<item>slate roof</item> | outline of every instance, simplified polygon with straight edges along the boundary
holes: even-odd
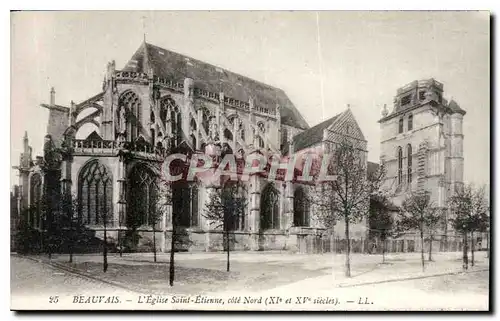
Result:
[[[254,105],[270,109],[274,112],[277,102],[281,107],[281,122],[283,124],[303,129],[309,128],[308,124],[287,96],[283,90],[271,86],[238,74],[196,59],[144,42],[127,64],[123,70],[147,73],[149,68],[152,68],[154,75],[174,81],[179,83],[183,83],[185,77],[193,78],[195,87],[212,92],[218,93],[222,90],[225,96],[245,102],[248,102],[251,96],[254,100]]]
[[[294,146],[294,151],[298,151],[315,144],[320,142],[323,140],[323,136],[324,130],[328,128],[342,113],[340,113],[331,118],[324,121],[303,132],[298,134],[293,138]]]

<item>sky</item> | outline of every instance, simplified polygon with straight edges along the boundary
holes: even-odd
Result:
[[[107,63],[115,59],[118,70],[122,68],[141,44],[145,36],[147,42],[224,68],[283,89],[307,121],[312,126],[345,110],[349,104],[368,142],[369,160],[378,162],[380,149],[380,127],[378,122],[384,103],[391,109],[397,88],[418,79],[434,78],[444,84],[445,97],[455,99],[467,113],[464,118],[464,181],[479,184],[490,184],[490,20],[488,12],[441,12],[295,11],[188,11],[129,11],[39,12],[16,12],[11,14],[11,166],[17,165],[22,147],[22,138],[26,130],[35,155],[41,155],[49,111],[39,106],[48,103],[50,88],[55,87],[57,104],[69,106],[71,100],[78,103],[100,92]],[[11,184],[17,183],[16,171],[11,170]]]

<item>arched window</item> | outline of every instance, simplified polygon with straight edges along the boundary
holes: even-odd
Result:
[[[141,102],[138,96],[132,91],[128,90],[121,95],[119,99],[119,104],[120,108],[125,106],[127,117],[127,133],[129,141],[133,141],[138,137],[140,133],[141,123],[141,113],[142,111]]]
[[[158,223],[159,219],[159,207],[157,203],[158,195],[158,188],[156,184],[156,175],[145,164],[139,164],[134,167],[129,175],[128,185],[129,187],[128,193],[127,225],[130,227],[138,227],[144,225],[151,226]]]
[[[402,183],[402,176],[403,158],[403,152],[401,147],[398,147],[397,155],[398,161],[398,185]]]
[[[413,116],[411,113],[408,118],[408,131],[409,131],[413,129]]]
[[[177,182],[172,185],[172,198],[173,214],[178,226],[185,227],[197,227],[199,223],[198,196],[199,191],[197,185],[195,184],[188,185],[186,182]]]
[[[31,176],[30,183],[30,208],[31,210],[29,214],[29,223],[32,228],[40,227],[41,205],[42,206],[41,198],[42,194],[42,183],[41,174],[36,173]]]
[[[268,183],[261,193],[260,221],[261,230],[274,229],[280,229],[279,204],[279,193],[276,189],[272,183]]]
[[[403,118],[400,118],[399,121],[399,128],[398,133],[403,133],[404,122]]]
[[[412,178],[412,147],[409,143],[407,146],[407,169],[408,173],[407,178],[409,184],[411,184]]]
[[[79,216],[84,224],[103,224],[104,215],[108,224],[112,222],[113,213],[112,198],[113,187],[112,184],[112,175],[104,165],[96,160],[87,164],[80,172],[78,183],[79,191],[78,195],[79,203]]]
[[[294,226],[310,226],[310,205],[307,199],[306,192],[305,194],[304,188],[299,186],[294,193]]]
[[[177,146],[180,141],[181,137],[181,116],[180,111],[174,100],[170,96],[166,96],[161,99],[160,104],[160,118],[168,133],[169,129],[172,139],[172,146]],[[170,126],[167,126],[169,122]]]
[[[238,230],[244,230],[246,225],[245,224],[245,215],[246,211],[244,208],[234,209],[233,205],[234,206],[244,206],[246,205],[240,201],[247,199],[246,191],[244,189],[241,184],[235,181],[229,181],[224,184],[224,188],[226,192],[221,197],[222,202],[226,203],[225,208],[230,211],[229,216],[230,220],[228,223],[228,228],[233,231]]]

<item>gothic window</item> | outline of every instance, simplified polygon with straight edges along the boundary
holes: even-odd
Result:
[[[170,96],[166,96],[160,100],[160,120],[163,124],[165,126],[166,130],[171,132],[172,138],[172,142],[174,146],[180,142],[181,124],[181,116],[179,108],[176,105],[174,100]],[[168,122],[170,125],[170,127],[167,126]]]
[[[132,170],[129,176],[128,184],[129,188],[127,224],[130,227],[137,227],[145,225],[150,226],[154,224],[158,224],[159,218],[159,208],[157,203],[158,191],[156,183],[156,175],[145,164],[137,164]]]
[[[150,120],[151,124],[155,124],[155,118],[153,110],[151,110],[150,115]]]
[[[399,120],[399,124],[398,133],[403,133],[403,128],[404,122],[403,118],[400,118]]]
[[[172,193],[172,198],[173,214],[177,225],[183,227],[195,227],[199,225],[198,193],[198,188],[196,184],[189,185],[185,182],[180,182],[173,184]]]
[[[87,164],[81,171],[79,176],[78,185],[79,190],[78,194],[79,198],[79,216],[84,224],[102,224],[105,215],[108,223],[111,221],[113,211],[112,202],[112,194],[113,190],[111,173],[108,170],[103,164],[96,160]]]
[[[411,185],[412,177],[412,147],[409,143],[407,146],[407,168],[408,174],[407,179],[409,184],[410,183]]]
[[[413,116],[411,113],[408,118],[408,131],[409,131],[413,129]]]
[[[403,158],[403,152],[401,147],[398,147],[397,155],[398,161],[398,185],[402,183],[402,176]]]
[[[31,210],[29,214],[29,223],[31,227],[40,227],[41,206],[42,184],[41,174],[36,173],[31,176],[30,183],[30,206]]]
[[[140,133],[140,122],[142,109],[140,100],[138,96],[133,92],[129,90],[125,92],[120,96],[119,100],[119,104],[120,108],[125,106],[127,117],[127,131],[129,141],[134,141],[138,137]]]
[[[309,211],[310,207],[304,188],[299,186],[294,193],[294,226],[310,226],[310,213]]]
[[[268,183],[261,193],[260,224],[261,230],[274,229],[280,229],[279,206],[279,193],[276,189],[272,183]]]
[[[228,181],[223,188],[230,190],[224,194],[230,197],[235,199],[227,199],[227,202],[233,202],[228,204],[230,205],[225,207],[231,210],[231,206],[235,206],[244,205],[240,202],[234,200],[243,200],[247,199],[247,194],[246,196],[245,191],[241,185],[235,186],[236,182],[234,181]],[[245,230],[245,217],[244,213],[247,211],[241,209],[229,214],[230,220],[228,223],[229,230]],[[232,192],[231,189],[235,189]],[[234,213],[237,213],[236,216]]]

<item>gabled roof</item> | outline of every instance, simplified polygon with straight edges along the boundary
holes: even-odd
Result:
[[[324,130],[331,126],[335,121],[342,113],[340,113],[331,118],[328,119],[298,134],[293,138],[294,146],[294,151],[298,151],[313,145],[322,141],[323,137]]]
[[[323,135],[325,130],[328,130],[326,140],[333,133],[341,133],[345,132],[347,125],[354,125],[354,131],[351,131],[348,135],[353,138],[365,141],[364,136],[349,107],[346,110],[296,135],[293,140],[294,144],[294,151],[296,152],[313,145],[322,142],[324,139]]]
[[[277,102],[281,107],[281,123],[301,129],[307,129],[309,126],[300,113],[295,107],[283,90],[271,86],[238,74],[202,61],[149,44],[144,42],[127,64],[123,70],[148,73],[150,67],[155,76],[168,79],[177,82],[182,83],[186,77],[192,78],[196,88],[216,93],[223,91],[226,96],[235,99],[248,103],[250,96],[254,99],[255,105],[275,111]]]

